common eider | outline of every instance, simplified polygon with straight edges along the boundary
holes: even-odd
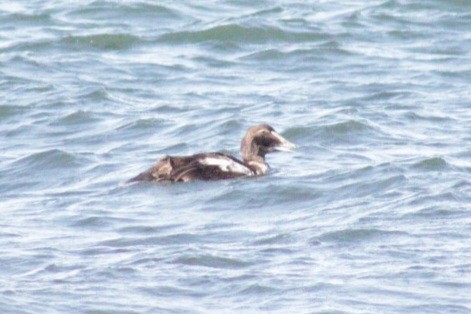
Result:
[[[263,124],[249,128],[242,140],[240,149],[243,159],[243,161],[227,154],[217,152],[203,153],[187,156],[166,156],[160,160],[157,164],[146,171],[129,180],[128,182],[145,181],[150,181],[159,182],[163,181],[178,182],[188,182],[196,180],[204,180],[208,181],[228,179],[249,176],[257,176],[266,174],[269,168],[265,160],[265,154],[277,151],[293,151],[296,146],[281,136],[269,125]]]

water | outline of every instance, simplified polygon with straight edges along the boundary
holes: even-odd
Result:
[[[471,1],[464,0],[298,1],[67,1],[0,1],[0,226],[0,313],[471,313],[471,145]],[[239,141],[248,127],[266,121],[299,147],[296,153],[271,155],[268,159],[273,171],[266,177],[220,182],[165,185],[143,184],[129,186],[123,183],[166,154],[188,154],[204,151],[223,151],[238,155]]]

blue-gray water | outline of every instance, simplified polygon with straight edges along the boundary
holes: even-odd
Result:
[[[471,0],[288,1],[214,1],[88,1],[0,1],[0,313],[471,313]],[[238,155],[239,142],[247,127],[266,121],[300,148],[293,154],[281,153],[267,157],[273,171],[265,177],[212,183],[127,185],[123,182],[148,167],[165,154],[184,154],[220,150]]]

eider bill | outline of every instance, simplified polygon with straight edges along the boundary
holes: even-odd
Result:
[[[296,147],[296,145],[290,142],[275,131],[272,131],[271,133],[280,143],[272,148],[277,151],[282,151],[291,152],[295,151]]]

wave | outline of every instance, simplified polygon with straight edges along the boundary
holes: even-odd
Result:
[[[68,168],[75,168],[85,164],[89,161],[84,157],[69,153],[60,149],[50,149],[39,152],[30,154],[13,162],[12,169],[16,172],[20,171],[27,175],[40,171],[56,170]]]
[[[271,26],[245,26],[237,24],[227,24],[214,26],[202,30],[186,31],[181,31],[169,33],[160,36],[159,40],[168,43],[199,43],[211,41],[232,42],[255,43],[265,43],[273,41],[282,42],[314,42],[326,39],[325,34],[313,32],[298,32],[286,31],[277,27]]]
[[[347,120],[349,121],[340,122],[325,126],[323,129],[326,133],[333,134],[344,134],[354,132],[360,132],[370,130],[372,129],[368,124],[361,122],[357,120]]]
[[[310,63],[314,64],[315,61],[327,59],[344,57],[352,54],[345,49],[342,48],[338,41],[332,40],[327,41],[321,41],[311,48],[299,48],[295,49],[277,48],[272,48],[272,47],[258,51],[252,52],[239,58],[241,60],[246,60],[259,62],[268,61],[270,62],[277,61],[277,63],[270,65],[278,69],[287,62],[292,62],[295,69],[298,71],[302,69],[310,70],[307,65]],[[303,59],[303,63],[299,64],[299,59]]]
[[[180,12],[168,6],[155,3],[136,2],[114,1],[107,1],[97,0],[99,1],[94,1],[88,5],[84,6],[84,5],[79,6],[75,9],[70,10],[68,14],[69,16],[86,17],[90,19],[101,18],[99,19],[110,18],[120,18],[124,20],[128,20],[134,18],[152,17],[161,19],[164,18],[178,18],[182,15]]]
[[[67,126],[83,124],[93,123],[99,121],[99,120],[93,112],[90,112],[82,110],[77,110],[71,113],[68,113],[57,119],[51,122],[50,125],[55,126]]]
[[[137,43],[142,42],[142,40],[139,36],[124,33],[118,34],[101,33],[103,34],[85,35],[73,35],[67,36],[61,39],[61,42],[68,46],[71,46],[71,48],[91,48],[107,50],[121,50],[130,48]]]
[[[223,269],[236,269],[245,268],[251,265],[251,263],[243,260],[227,257],[218,256],[207,254],[193,254],[191,255],[184,255],[177,258],[170,262],[173,264],[181,264],[191,266],[200,266],[212,268]]]
[[[362,229],[347,229],[336,231],[332,231],[324,233],[319,236],[315,237],[310,240],[317,244],[317,241],[326,242],[333,242],[346,244],[351,243],[355,243],[363,241],[382,240],[386,238],[393,237],[409,236],[409,233],[405,232],[384,230],[372,228],[366,228]]]
[[[295,140],[308,139],[314,137],[320,140],[345,140],[352,141],[357,137],[361,137],[365,135],[379,136],[385,134],[382,130],[376,126],[371,125],[367,120],[362,121],[355,119],[351,119],[347,120],[329,124],[325,123],[317,125],[300,126],[288,128],[283,134],[287,137]]]
[[[28,108],[23,106],[7,105],[0,105],[0,120],[16,116],[17,115],[25,113],[28,109]]]
[[[157,118],[141,118],[134,121],[126,123],[117,127],[116,130],[139,131],[139,130],[153,132],[169,124],[165,119]]]
[[[430,170],[428,171],[435,170],[443,170],[450,166],[444,158],[440,157],[430,157],[432,158],[427,158],[417,162],[412,165],[413,168],[423,170]]]
[[[42,25],[45,23],[52,24],[53,20],[52,16],[48,13],[21,13],[17,12],[10,14],[5,14],[1,15],[2,23],[11,23],[16,25],[21,24],[29,24],[27,25],[35,24]]]

